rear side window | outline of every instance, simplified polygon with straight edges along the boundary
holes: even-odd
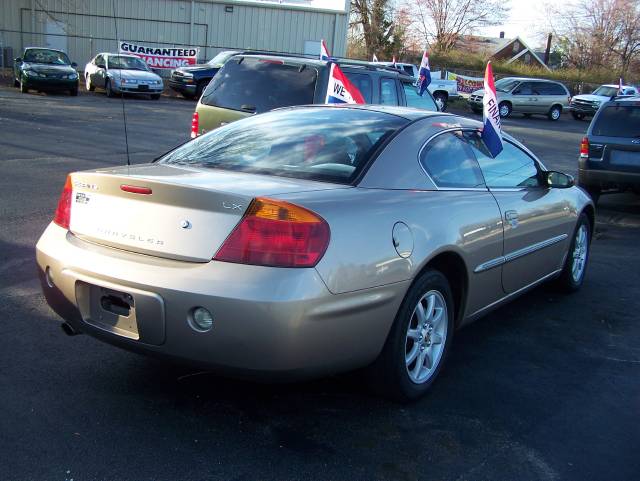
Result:
[[[394,133],[408,123],[407,119],[380,112],[346,108],[310,108],[281,110],[246,118],[214,130],[187,143],[164,156],[159,162],[165,164],[186,165],[231,171],[342,183],[351,183],[365,167],[378,147]]]
[[[370,76],[365,74],[359,73],[344,72],[351,82],[356,86],[363,96],[367,104],[372,103],[372,81]]]
[[[596,117],[592,129],[592,135],[600,136],[619,137],[631,137],[640,138],[640,105],[628,106],[616,105],[612,105],[603,108]]]
[[[477,132],[467,132],[465,135],[477,159],[487,186],[491,188],[506,188],[539,187],[538,170],[536,163],[527,153],[507,141],[503,142],[503,151],[494,158],[490,155],[480,136]]]
[[[207,87],[202,98],[202,104],[230,109],[262,113],[276,108],[313,103],[317,76],[317,70],[308,66],[288,65],[276,60],[249,58],[240,57],[238,60],[232,59],[223,66]]]
[[[398,95],[396,87],[396,83],[394,79],[388,78],[382,78],[380,85],[381,90],[380,93],[380,104],[387,105],[398,105]]]
[[[439,111],[433,99],[427,90],[422,97],[418,95],[416,88],[413,84],[406,82],[402,83],[407,103],[407,106],[420,109],[431,111]]]
[[[413,77],[414,76],[414,72],[412,66],[406,65],[405,64],[402,68],[407,74]]]
[[[565,87],[559,84],[553,83],[549,83],[548,86],[549,91],[548,95],[569,96],[569,94]]]
[[[463,138],[461,132],[441,134],[425,145],[420,154],[420,162],[438,187],[451,188],[475,188],[484,187],[484,180],[477,161],[473,153]]]

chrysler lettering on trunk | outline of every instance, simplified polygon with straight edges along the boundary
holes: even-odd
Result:
[[[125,232],[114,230],[107,228],[103,228],[99,227],[95,230],[101,235],[107,238],[116,239],[139,242],[157,246],[164,245],[164,241],[152,237],[148,237],[133,233]]]

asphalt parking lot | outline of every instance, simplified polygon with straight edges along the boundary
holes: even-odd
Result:
[[[358,373],[293,385],[264,385],[230,380],[121,351],[87,336],[66,337],[41,295],[35,272],[34,244],[51,219],[67,172],[125,163],[121,102],[98,93],[69,97],[65,95],[22,94],[9,87],[0,87],[0,389],[0,480],[202,480],[206,479],[341,480],[582,480],[586,479],[633,480],[640,474],[640,308],[640,200],[628,195],[603,196],[586,284],[579,293],[563,297],[542,286],[457,333],[449,364],[428,396],[411,405],[398,405],[372,396],[365,389]],[[195,102],[165,97],[158,101],[126,98],[131,161],[146,162],[187,139]],[[537,153],[550,168],[575,174],[579,142],[588,124],[565,117],[554,123],[542,118],[514,118],[505,121],[505,129]]]

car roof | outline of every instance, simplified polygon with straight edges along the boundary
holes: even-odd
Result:
[[[364,110],[402,117],[410,121],[413,121],[431,117],[448,117],[454,120],[464,120],[465,128],[473,123],[472,127],[476,126],[481,127],[482,123],[478,121],[462,117],[454,114],[434,111],[429,111],[410,107],[374,104],[310,104],[305,105],[285,107],[275,110],[294,110],[298,109],[321,108]]]
[[[63,50],[53,48],[43,47],[25,47],[24,51],[31,50],[46,50],[58,52],[66,54],[67,53]]]
[[[96,57],[98,55],[116,56],[129,57],[139,58],[138,56],[131,54],[122,53],[108,52],[101,52],[97,54],[96,53]]]
[[[326,67],[331,63],[330,61],[322,60],[314,56],[309,56],[293,54],[283,54],[264,52],[243,52],[233,57],[238,57],[280,60],[289,64],[298,65],[309,65],[319,67]],[[332,61],[345,69],[358,69],[383,72],[402,77],[406,77],[407,80],[413,80],[412,77],[381,63],[377,63],[353,59],[339,58],[333,58]]]
[[[526,77],[504,77],[498,80],[505,80],[528,81],[533,81],[546,82],[555,83],[559,83],[561,82],[555,80],[549,79],[538,78]]]
[[[603,84],[599,87],[606,87],[617,88],[620,86],[616,84]],[[625,88],[636,88],[632,85],[629,85],[623,84],[622,87]]]

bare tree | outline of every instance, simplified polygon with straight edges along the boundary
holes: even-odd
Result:
[[[613,69],[623,76],[627,75],[632,64],[640,58],[640,2],[636,0],[582,0],[562,6],[562,10],[551,7],[549,18],[555,32],[559,39],[559,43],[565,65],[581,69],[604,68]]]
[[[499,24],[505,19],[509,9],[508,0],[413,0],[412,3],[417,16],[415,26],[427,44],[431,45],[434,50],[447,51],[453,48],[461,35],[472,33],[479,28]]]

